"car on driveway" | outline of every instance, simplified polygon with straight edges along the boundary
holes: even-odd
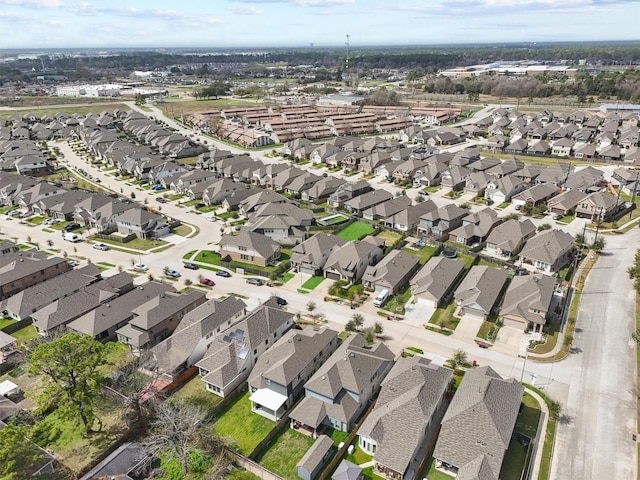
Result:
[[[93,244],[93,246],[94,250],[95,249],[104,251],[109,250],[109,246],[103,243],[97,243]]]
[[[136,271],[143,272],[147,272],[149,269],[145,264],[139,263],[137,263],[133,265],[133,269]]]
[[[69,266],[74,267],[79,265],[79,262],[75,260],[68,260],[67,262]]]
[[[198,204],[197,202],[194,206],[193,205],[194,209],[202,208],[206,206],[206,204],[201,202],[200,202]]]
[[[190,262],[188,262],[184,264],[184,268],[190,269],[192,270],[196,270],[199,268],[198,265],[195,264]]]
[[[222,270],[217,270],[215,273],[216,276],[219,276],[227,278],[231,277],[231,275],[228,271]]]
[[[181,275],[178,271],[172,269],[168,269],[165,271],[165,275],[169,277],[175,278],[179,278]]]
[[[50,218],[43,221],[42,225],[53,225],[61,222],[59,221],[61,220],[54,218]]]
[[[81,228],[81,225],[77,223],[69,223],[63,227],[63,229],[65,232],[69,232],[73,230]]]
[[[560,214],[554,214],[552,218],[553,220],[557,220],[556,221],[561,219],[562,217],[562,215]]]
[[[520,204],[519,204],[515,206],[515,210],[518,211],[520,211],[522,209],[522,205]]]
[[[157,191],[164,190],[164,187],[161,185],[157,185],[151,188],[152,191]]]
[[[208,286],[215,286],[215,282],[212,280],[208,278],[203,278],[205,277],[199,279],[200,284]]]
[[[263,285],[263,281],[261,279],[255,278],[248,278],[245,282],[251,285],[259,286]]]

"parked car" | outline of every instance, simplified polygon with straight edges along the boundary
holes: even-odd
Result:
[[[67,262],[69,266],[74,267],[79,265],[79,262],[75,260],[68,260]]]
[[[389,176],[391,177],[388,177],[386,181],[388,182],[386,183],[393,183],[395,181],[395,177]]]
[[[215,222],[216,220],[216,219],[215,215],[208,215],[204,218],[208,221],[211,222]]]
[[[488,206],[490,206],[494,204],[494,201],[490,199],[486,199],[485,204]]]
[[[50,218],[43,221],[43,225],[54,225],[60,223],[60,220],[55,218]]]
[[[63,227],[63,229],[65,232],[69,232],[73,230],[81,228],[81,225],[77,223],[69,223]]]
[[[184,268],[190,269],[192,270],[196,270],[199,268],[198,265],[195,264],[190,262],[188,262],[184,264]]]
[[[146,272],[150,269],[147,266],[141,263],[137,263],[133,265],[133,269],[136,271],[142,272]]]
[[[151,188],[152,191],[157,191],[164,190],[164,187],[161,185],[157,185]]]
[[[288,303],[284,298],[280,297],[275,297],[276,303],[281,306],[286,306]]]
[[[168,269],[165,271],[165,275],[169,277],[175,278],[179,278],[181,275],[178,271],[172,269]]]
[[[202,208],[206,206],[206,204],[202,202],[201,202],[194,204],[194,209]]]
[[[263,281],[261,279],[255,278],[248,278],[245,282],[251,285],[259,286],[263,285]]]
[[[101,243],[96,243],[94,244],[93,245],[94,250],[95,249],[104,251],[109,250],[109,246],[107,244]]]
[[[217,270],[215,273],[216,276],[219,276],[227,278],[231,277],[231,275],[228,271],[222,270]]]
[[[167,203],[167,201],[164,197],[160,196],[158,197],[156,197],[157,202],[162,203]]]
[[[562,215],[560,214],[554,214],[552,218],[554,220],[560,220],[562,217]]]
[[[208,278],[203,278],[205,277],[199,279],[200,284],[208,286],[215,286],[215,282],[212,280]]]
[[[14,216],[19,214],[20,213],[19,210],[15,209],[13,210],[9,210],[11,211],[6,212],[6,215],[10,216]]]
[[[518,211],[520,211],[522,209],[522,205],[519,204],[515,206],[515,210]]]

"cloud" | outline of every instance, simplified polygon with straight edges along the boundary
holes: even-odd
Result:
[[[241,3],[259,4],[280,3],[287,3],[303,7],[332,7],[346,5],[355,3],[355,0],[234,0]]]
[[[57,0],[0,0],[0,4],[10,5],[15,6],[26,8],[34,8],[38,9],[47,8],[57,8],[65,6],[63,1]]]
[[[229,7],[228,10],[236,14],[241,15],[261,15],[262,13],[263,12],[256,7],[251,5],[252,6],[247,6]]]

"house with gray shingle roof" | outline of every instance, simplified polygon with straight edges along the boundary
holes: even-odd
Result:
[[[298,476],[304,480],[313,480],[317,475],[325,464],[330,458],[333,453],[333,440],[329,437],[325,435],[320,435],[313,444],[296,465]]]
[[[547,273],[552,273],[560,269],[570,261],[572,256],[574,237],[570,234],[560,230],[554,229],[541,232],[528,240],[519,255],[518,260],[523,266],[530,265],[534,268]]]
[[[365,211],[377,205],[388,201],[394,198],[392,193],[385,191],[387,190],[378,189],[358,196],[344,203],[344,208],[352,214],[358,216],[360,216]]]
[[[505,327],[511,327],[521,331],[531,331],[540,332],[551,314],[552,302],[557,283],[556,277],[536,273],[532,275],[518,276],[513,278],[505,294],[499,313]]]
[[[422,216],[431,211],[437,209],[436,205],[432,200],[428,200],[409,206],[385,219],[385,227],[405,233],[410,233],[415,230]]]
[[[340,209],[348,201],[373,190],[373,187],[365,180],[357,180],[359,181],[345,183],[337,188],[335,192],[330,195],[327,203],[333,208]]]
[[[6,253],[0,255],[0,300],[8,297],[24,289],[36,284],[57,276],[70,270],[71,268],[66,260],[61,257],[48,257],[44,254],[37,251],[27,251],[19,252],[14,244],[9,242],[5,242],[7,246],[5,246]]]
[[[420,217],[420,221],[417,228],[419,233],[422,237],[427,236],[438,240],[448,238],[448,233],[452,230],[462,225],[462,219],[469,214],[468,210],[461,208],[454,204],[447,204],[442,207],[430,211]]]
[[[238,235],[233,235],[229,234],[223,235],[220,241],[220,254],[222,258],[228,256],[233,260],[239,261],[245,263],[252,263],[256,265],[263,266],[272,265],[276,264],[280,257],[280,246],[278,243],[266,236],[248,229],[244,227]]]
[[[133,289],[133,279],[127,272],[121,272],[111,277],[100,280],[69,295],[56,300],[32,314],[33,324],[40,335],[45,335],[67,324],[99,306]]]
[[[582,199],[578,204],[575,211],[576,217],[583,218],[587,218],[593,221],[598,219],[602,220],[606,220],[616,213],[623,202],[620,201],[618,197],[604,192],[594,192]]]
[[[484,321],[491,313],[507,280],[508,274],[506,270],[494,268],[486,266],[473,266],[456,290],[454,296],[459,312],[460,316],[467,315],[476,318],[482,318]]]
[[[292,249],[291,262],[292,267],[298,271],[310,275],[316,275],[323,269],[325,264],[331,253],[344,245],[347,241],[332,234],[318,233],[299,244]]]
[[[513,196],[525,190],[528,184],[526,182],[514,175],[506,175],[499,178],[494,178],[487,183],[484,194],[484,198],[493,201],[498,205],[506,202],[510,202]]]
[[[364,287],[379,292],[387,289],[391,295],[395,295],[407,285],[410,279],[420,267],[420,258],[409,253],[398,250],[393,250],[375,265],[368,266],[365,271],[362,277],[362,282]]]
[[[16,320],[20,320],[28,318],[34,313],[42,308],[59,299],[69,295],[79,290],[100,280],[101,276],[100,270],[94,265],[91,264],[84,267],[66,272],[49,279],[26,288],[6,299],[0,304],[0,309],[7,311],[6,315]]]
[[[334,352],[339,346],[338,332],[324,327],[320,328],[309,326],[302,330],[291,330],[286,333],[267,351],[261,355],[252,370],[248,380],[249,390],[251,394],[251,411],[274,421],[279,421],[304,393],[303,385]]]
[[[339,248],[333,251],[328,257],[323,269],[325,277],[334,280],[345,280],[352,284],[358,282],[362,277],[367,267],[377,263],[384,257],[384,240],[372,236],[368,236],[361,240],[357,240],[349,241]]]
[[[346,183],[346,180],[337,177],[329,176],[321,179],[306,190],[302,191],[301,198],[306,201],[310,201],[314,203],[322,203],[342,185]]]
[[[446,395],[449,390],[453,372],[449,369],[434,365],[428,358],[416,357],[400,358],[384,379],[374,408],[364,421],[358,430],[358,447],[374,458],[374,473],[384,478],[402,479],[412,480],[418,474],[417,470],[424,454],[422,450],[424,442],[429,443],[436,432],[447,406]]]
[[[162,222],[162,216],[157,213],[153,213],[145,209],[137,207],[133,207],[126,210],[115,217],[115,221],[118,232],[123,235],[135,234],[138,238],[146,239],[159,238],[166,235],[170,232],[169,226]]]
[[[523,386],[514,379],[505,380],[489,366],[467,371],[444,417],[433,455],[437,467],[443,467],[453,473],[459,479],[498,480],[502,462],[511,439],[517,418],[524,390]]]
[[[544,183],[558,186],[564,183],[571,172],[571,165],[567,163],[559,163],[542,168],[535,181],[537,183]]]
[[[363,476],[362,472],[364,468],[345,459],[343,459],[338,465],[332,475],[330,480],[362,480]]]
[[[178,293],[169,292],[160,294],[132,310],[134,317],[125,325],[116,331],[119,342],[129,345],[134,355],[139,355],[162,341],[174,332],[182,318],[189,312],[206,301],[205,292],[188,289],[186,292]]]
[[[447,303],[456,285],[466,272],[465,268],[465,264],[462,260],[446,258],[442,256],[429,258],[429,260],[410,281],[412,293],[412,295],[418,305],[423,304],[429,307],[437,308]]]
[[[499,225],[502,221],[497,215],[496,211],[488,207],[466,216],[462,220],[462,225],[449,233],[449,241],[460,244],[470,246],[483,243],[495,226]]]
[[[364,337],[358,333],[347,338],[343,343],[304,385],[305,397],[289,415],[292,429],[304,429],[315,436],[325,425],[340,431],[349,432],[357,419],[367,406],[377,391],[382,381],[394,363],[394,355],[385,344],[379,343],[367,348]]]
[[[555,184],[541,183],[533,186],[517,194],[512,197],[511,203],[517,206],[521,206],[527,204],[535,207],[546,202],[558,193],[558,188]]]
[[[588,194],[580,190],[568,190],[548,200],[547,205],[549,211],[555,214],[566,215],[573,213],[580,202],[586,198]]]
[[[91,336],[102,342],[116,340],[116,330],[127,324],[135,315],[132,311],[141,305],[164,293],[177,291],[170,285],[156,281],[151,281],[139,286],[120,296],[100,305],[69,323],[66,327],[75,332]]]
[[[512,257],[520,252],[527,240],[534,236],[536,232],[536,227],[530,219],[525,219],[523,222],[516,219],[511,219],[495,227],[486,240],[485,251],[492,256]]]
[[[247,379],[258,358],[278,341],[294,324],[294,315],[279,308],[263,305],[235,324],[218,334],[207,350],[202,359],[196,363],[206,390],[222,397],[227,396]]]
[[[407,196],[401,196],[399,197],[393,198],[365,210],[362,215],[365,219],[374,221],[375,220],[385,220],[389,217],[408,207],[412,204],[412,200]]]
[[[566,190],[575,190],[586,191],[604,181],[604,172],[588,165],[587,167],[569,174],[564,183],[563,188]]]
[[[175,382],[183,378],[185,373],[203,358],[208,346],[219,334],[240,320],[246,313],[246,304],[240,298],[229,296],[221,300],[209,299],[192,310],[184,316],[171,336],[151,348],[150,352],[152,365],[157,368],[159,372],[177,386]]]

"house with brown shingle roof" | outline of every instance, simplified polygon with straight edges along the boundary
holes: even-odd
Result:
[[[467,371],[444,417],[433,455],[436,460],[436,466],[448,470],[462,479],[498,480],[502,462],[511,439],[519,411],[524,389],[522,385],[512,378],[505,380],[489,366]]]
[[[514,328],[520,331],[529,331],[540,332],[553,312],[551,311],[553,297],[558,280],[554,277],[538,273],[531,275],[514,277],[506,291],[499,313],[502,318],[503,326]]]
[[[548,273],[552,273],[560,269],[570,261],[572,256],[574,237],[570,234],[560,230],[553,229],[543,231],[528,240],[518,257],[518,261],[523,265],[529,265],[538,270]]]
[[[362,278],[363,287],[379,292],[387,289],[392,296],[398,293],[402,288],[408,284],[409,280],[415,273],[420,268],[419,257],[400,250],[393,250],[375,265],[367,267]]]

